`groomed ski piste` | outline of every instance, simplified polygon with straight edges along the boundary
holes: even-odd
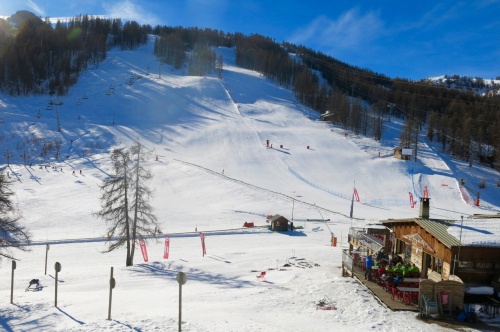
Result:
[[[0,95],[2,154],[11,156],[3,167],[13,181],[14,200],[22,214],[20,222],[31,231],[33,242],[29,252],[12,251],[16,258],[13,304],[10,304],[12,262],[4,258],[1,262],[0,326],[7,331],[178,331],[178,272],[185,272],[188,281],[182,288],[182,331],[404,331],[449,330],[417,320],[414,313],[388,311],[356,280],[341,277],[341,250],[345,248],[349,226],[362,227],[382,219],[418,217],[418,200],[426,189],[431,200],[430,217],[456,219],[476,213],[498,213],[500,204],[499,174],[490,168],[449,158],[421,134],[417,159],[405,162],[393,158],[392,150],[398,143],[400,120],[393,118],[385,124],[384,138],[380,143],[320,121],[317,113],[300,105],[289,91],[253,71],[237,67],[234,62],[235,49],[215,49],[223,58],[223,77],[192,77],[159,63],[153,58],[153,36],[148,44],[135,51],[111,50],[103,63],[84,72],[67,96],[52,99],[47,96],[16,97]],[[133,267],[125,267],[125,248],[106,254],[106,224],[92,215],[100,209],[100,185],[112,172],[110,150],[129,147],[138,139],[151,153],[146,166],[154,175],[148,186],[156,192],[152,204],[161,226],[157,237],[147,239],[148,263],[137,246]],[[268,230],[265,216],[280,214],[293,221],[298,230],[281,234]],[[473,188],[484,180],[479,207],[474,205],[474,193],[466,191],[471,200],[464,199],[460,178]],[[112,296],[111,317],[108,321],[110,268],[117,283]],[[39,278],[44,288],[36,292],[23,292],[32,278]],[[317,303],[327,297],[336,310],[316,310]],[[164,258],[164,235],[170,235],[169,259]],[[55,308],[55,263],[59,261],[57,304]],[[353,207],[353,218],[349,218],[354,188],[359,196]],[[202,250],[199,232],[205,233],[206,254]],[[331,247],[331,235],[338,237],[338,246]],[[417,202],[414,208],[410,208],[409,192]],[[52,147],[60,140],[59,158]],[[253,222],[256,228],[243,228],[244,222]],[[265,279],[255,278],[266,270]]]

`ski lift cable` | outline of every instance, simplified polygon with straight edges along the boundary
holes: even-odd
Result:
[[[320,211],[314,202],[314,207],[316,208],[322,219],[325,223],[325,224],[329,230],[332,236],[333,236],[333,233],[327,222],[324,218]]]

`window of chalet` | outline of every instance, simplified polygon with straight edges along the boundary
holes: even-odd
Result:
[[[476,268],[479,269],[492,269],[493,267],[493,263],[489,262],[476,262]]]
[[[461,268],[473,268],[474,264],[472,261],[459,261],[458,263],[458,267]]]
[[[431,256],[432,257],[431,262],[431,270],[432,270],[440,274],[442,273],[442,271],[443,261],[437,257]]]
[[[396,255],[401,254],[403,253],[405,242],[402,241],[398,239],[396,240],[395,253]]]
[[[411,244],[409,244],[405,243],[405,247],[404,258],[406,259],[410,259],[411,257],[411,248],[412,248]]]

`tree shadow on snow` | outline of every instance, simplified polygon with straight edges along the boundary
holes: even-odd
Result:
[[[55,308],[60,311],[60,312],[68,317],[77,323],[81,325],[84,325],[85,323],[81,321],[78,320],[64,311],[58,307]]]
[[[132,267],[132,272],[143,276],[163,278],[161,279],[170,278],[177,283],[176,278],[179,271],[186,273],[188,280],[193,280],[205,283],[213,284],[228,288],[240,288],[252,286],[252,287],[256,284],[250,281],[241,279],[246,276],[240,276],[228,277],[227,275],[216,273],[211,273],[193,268],[186,270],[181,265],[177,266],[171,266],[174,264],[170,264],[167,266],[161,262],[152,262],[147,264],[139,264]]]
[[[3,331],[9,332],[13,332],[14,331],[12,327],[10,327],[9,323],[8,325],[8,321],[13,319],[15,318],[5,318],[0,316],[0,329]]]
[[[121,322],[117,320],[112,320],[118,324],[122,325],[130,329],[131,330],[138,331],[142,331],[141,329],[132,327],[130,324],[126,324]]]

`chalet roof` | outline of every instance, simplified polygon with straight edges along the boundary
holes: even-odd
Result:
[[[453,220],[433,219],[419,218],[397,219],[382,220],[381,223],[390,228],[399,223],[414,223],[423,228],[447,247],[458,246],[479,246],[500,247],[500,220],[499,215],[475,215],[461,220]]]
[[[451,248],[453,246],[460,246],[460,241],[456,237],[452,235],[448,232],[448,228],[453,225],[454,225],[455,221],[453,220],[431,219],[421,218],[410,218],[406,219],[397,219],[381,220],[382,224],[390,228],[392,228],[394,224],[401,223],[415,223],[424,229],[437,239],[447,247]]]
[[[463,219],[463,221],[459,220],[455,221],[454,227],[449,227],[448,232],[457,238],[461,238],[462,245],[475,246],[479,246],[500,247],[500,214],[487,216],[485,215],[473,215]]]
[[[270,221],[271,223],[277,220],[282,220],[282,219],[287,221],[288,223],[288,219],[287,219],[284,217],[278,214],[274,215],[270,218],[269,222]]]

